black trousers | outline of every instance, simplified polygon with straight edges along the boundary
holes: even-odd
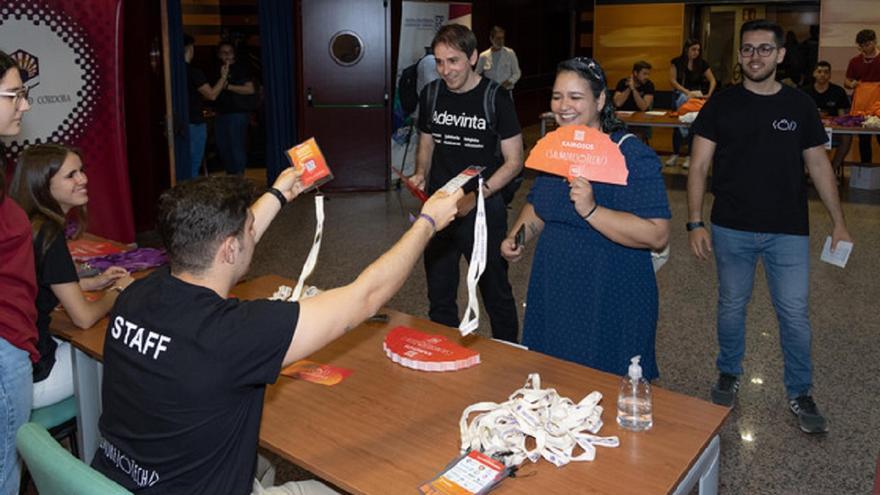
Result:
[[[473,246],[473,235],[476,207],[468,215],[455,221],[431,240],[424,254],[430,307],[429,316],[432,321],[456,328],[460,322],[457,300],[460,274],[459,265],[462,254],[469,262]],[[486,199],[487,241],[487,264],[478,284],[483,303],[490,319],[493,338],[516,343],[518,335],[518,316],[508,277],[508,263],[500,254],[500,244],[507,234],[507,209],[499,194]]]
[[[862,163],[872,163],[872,150],[871,135],[858,135],[859,145],[859,149],[860,159]],[[879,144],[880,142],[880,135],[877,135],[876,138]]]

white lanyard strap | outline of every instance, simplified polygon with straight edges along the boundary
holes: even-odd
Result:
[[[318,193],[315,197],[316,229],[312,247],[304,264],[297,283],[289,300],[293,301],[297,301],[302,294],[304,284],[306,280],[311,274],[316,264],[317,258],[320,250],[324,220],[324,196]]]
[[[487,239],[487,232],[485,208],[485,203],[483,193],[483,178],[479,176],[478,180],[476,214],[474,225],[473,244],[467,277],[468,297],[468,304],[459,327],[461,335],[468,335],[479,328],[479,305],[477,297],[477,288],[479,280],[486,267]]]
[[[529,375],[524,387],[514,392],[506,402],[500,404],[489,402],[476,403],[465,409],[460,420],[461,451],[478,450],[488,455],[503,459],[507,466],[519,465],[527,459],[534,463],[542,457],[559,467],[573,461],[591,461],[595,458],[596,446],[609,447],[619,447],[619,440],[617,436],[601,437],[596,435],[603,425],[601,418],[603,409],[599,404],[603,395],[595,390],[576,404],[568,398],[560,397],[555,389],[540,389],[540,375],[534,373]],[[534,442],[534,449],[527,449],[527,440],[530,436]],[[467,419],[474,413],[480,413],[469,424]],[[580,454],[574,455],[575,448],[583,450]]]

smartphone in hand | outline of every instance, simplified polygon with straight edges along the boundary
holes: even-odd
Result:
[[[525,224],[522,224],[515,234],[515,248],[518,249],[525,245]]]

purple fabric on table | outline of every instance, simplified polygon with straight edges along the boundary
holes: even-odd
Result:
[[[133,250],[124,252],[86,259],[84,262],[93,268],[103,271],[112,266],[119,266],[124,268],[131,272],[139,271],[163,265],[167,263],[167,257],[164,250],[151,248],[138,248]]]

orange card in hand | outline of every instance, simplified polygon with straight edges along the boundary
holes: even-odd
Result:
[[[286,152],[288,158],[292,165],[300,175],[300,179],[305,191],[323,184],[333,179],[333,175],[329,168],[323,155],[314,138],[309,139],[293,147]]]
[[[541,138],[531,152],[525,163],[525,167],[562,176],[572,180],[577,177],[583,177],[591,181],[622,185],[627,185],[628,171],[626,167],[625,159],[616,143],[611,140],[609,136],[599,130],[583,126],[563,126]]]

